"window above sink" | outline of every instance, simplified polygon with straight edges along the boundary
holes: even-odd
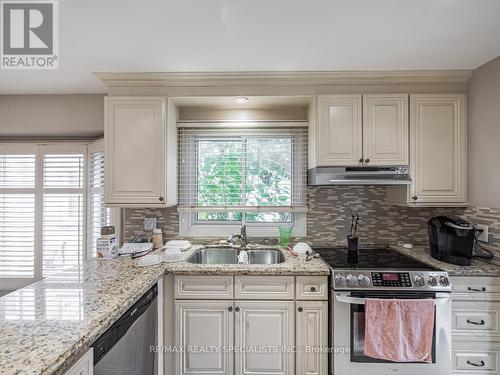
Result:
[[[192,123],[179,128],[179,188],[180,236],[215,236],[226,235],[238,231],[241,225],[246,224],[250,236],[262,236],[277,235],[279,226],[288,225],[294,228],[293,233],[297,236],[305,235],[306,179],[307,127],[274,127],[270,124],[264,128],[254,128],[236,123],[230,124],[225,123],[223,129],[214,124],[201,128]]]

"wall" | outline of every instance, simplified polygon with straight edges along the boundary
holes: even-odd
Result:
[[[0,96],[0,138],[49,138],[76,137],[95,138],[103,135],[104,129],[104,96],[99,94],[86,94],[84,95],[6,95]]]
[[[499,165],[500,155],[500,57],[499,57],[474,71],[468,85],[468,91],[469,103],[468,108],[469,122],[469,199],[472,205],[479,207],[486,207],[498,209],[495,214],[500,218],[500,169]]]
[[[350,209],[358,210],[360,217],[360,225],[359,230],[360,242],[366,244],[392,244],[400,242],[421,243],[427,243],[427,222],[430,217],[443,214],[461,216],[465,215],[465,208],[408,208],[391,205],[385,202],[385,187],[349,187],[307,187],[309,209],[307,221],[307,237],[303,239],[315,246],[321,246],[344,245],[350,217]],[[178,238],[179,218],[176,207],[162,209],[153,209],[147,208],[135,209],[129,208],[122,210],[124,238],[130,238],[139,230],[145,217],[158,217],[157,227],[162,229],[166,240]]]

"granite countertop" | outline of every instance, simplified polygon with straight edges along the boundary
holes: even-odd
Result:
[[[428,245],[414,245],[412,249],[407,249],[400,245],[393,245],[389,247],[399,252],[416,259],[424,263],[443,271],[447,271],[450,276],[471,276],[496,277],[500,276],[500,254],[496,253],[494,249],[490,249],[495,253],[495,258],[491,261],[474,258],[472,261],[471,266],[460,266],[442,262],[431,257],[430,250]]]
[[[69,270],[59,275],[42,280],[0,298],[0,374],[63,374],[79,356],[85,352],[98,337],[102,334],[134,303],[166,273],[177,274],[210,275],[329,275],[329,268],[320,258],[305,262],[303,257],[294,258],[287,252],[283,252],[286,262],[276,265],[196,265],[183,261],[148,267],[137,267],[137,261],[124,256],[109,261],[95,260],[85,262],[81,267]],[[193,247],[183,254],[186,260],[198,247]]]

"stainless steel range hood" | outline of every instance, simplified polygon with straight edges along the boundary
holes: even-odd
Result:
[[[408,174],[408,166],[392,166],[390,167],[317,167],[308,170],[308,184],[311,185],[409,185],[412,181]]]

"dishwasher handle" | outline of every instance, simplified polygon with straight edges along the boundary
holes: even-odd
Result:
[[[156,284],[149,290],[131,307],[103,334],[91,345],[94,350],[94,366],[99,362],[128,331],[133,324],[151,305],[157,297],[158,293],[158,286]]]

